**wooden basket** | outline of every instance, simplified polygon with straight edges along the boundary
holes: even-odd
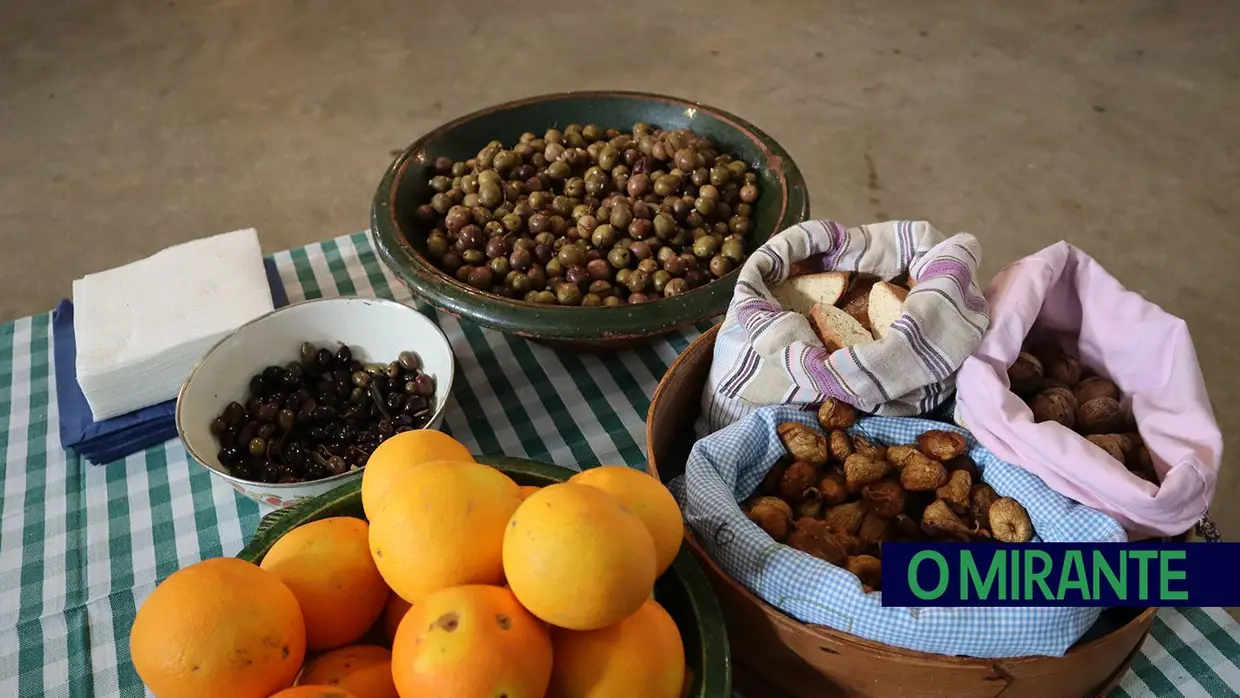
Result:
[[[1103,636],[1078,643],[1062,657],[1029,657],[1009,659],[980,659],[924,653],[877,643],[823,626],[805,625],[761,600],[728,576],[689,535],[686,543],[700,561],[723,608],[733,655],[735,683],[747,698],[834,698],[838,697],[977,698],[1082,698],[1107,695],[1116,685],[1139,650],[1152,625],[1156,608],[1134,609],[1117,617],[1105,615],[1116,626]],[[718,325],[693,342],[664,375],[653,397],[647,420],[648,468],[653,476],[671,479],[682,472],[694,439],[694,424],[700,413],[701,394],[709,372]]]

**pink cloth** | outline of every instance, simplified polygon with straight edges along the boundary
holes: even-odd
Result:
[[[1189,530],[1206,512],[1215,491],[1222,454],[1222,437],[1214,417],[1186,323],[1126,289],[1087,254],[1063,241],[1006,267],[992,281],[986,295],[991,305],[991,324],[977,351],[963,363],[958,375],[957,418],[983,446],[1005,460],[1027,468],[1059,493],[1112,515],[1132,531],[1173,537]],[[1151,454],[1162,486],[1142,480],[1084,438],[1055,422],[1035,423],[1027,405],[1008,389],[1007,367],[1013,363],[1035,323],[1039,332],[1065,338],[1065,348],[1075,349],[1082,364],[1113,380],[1131,401],[1140,434]]]

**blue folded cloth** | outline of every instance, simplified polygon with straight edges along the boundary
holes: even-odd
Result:
[[[176,437],[175,412],[175,399],[96,423],[76,378],[76,341],[74,333],[73,306],[69,300],[62,300],[53,313],[53,355],[56,380],[61,444],[64,449],[73,451],[92,464],[103,465]],[[273,260],[264,259],[274,307],[282,307],[289,302]]]

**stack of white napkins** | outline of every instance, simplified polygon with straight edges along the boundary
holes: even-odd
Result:
[[[116,268],[87,276],[73,282],[74,328],[77,346],[76,369],[78,382],[97,422],[174,398],[185,378],[203,354],[227,333],[273,309],[257,231],[246,229],[175,245],[147,258]]]

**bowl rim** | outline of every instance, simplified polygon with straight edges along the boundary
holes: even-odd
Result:
[[[371,232],[379,257],[402,282],[437,308],[511,335],[555,341],[621,340],[685,327],[722,314],[729,305],[739,271],[738,267],[716,281],[681,295],[634,306],[598,307],[539,305],[475,290],[434,266],[408,242],[395,215],[396,193],[410,164],[426,162],[425,145],[480,117],[525,106],[573,98],[614,98],[663,103],[704,112],[727,124],[754,143],[762,153],[762,167],[775,174],[780,183],[781,205],[772,235],[810,218],[809,193],[803,174],[787,150],[757,126],[725,110],[688,99],[648,92],[620,90],[572,90],[531,96],[485,107],[448,121],[418,138],[394,159],[382,177],[372,201]],[[582,320],[588,316],[606,319],[606,330]],[[640,312],[646,307],[663,309],[661,313]]]
[[[178,437],[193,462],[229,482],[249,490],[258,488],[272,493],[339,482],[362,474],[364,466],[322,479],[292,483],[268,483],[243,479],[209,466],[187,437],[183,423],[183,399],[192,381],[208,358],[240,332],[272,316],[287,310],[320,303],[364,301],[401,307],[422,316],[415,306],[392,299],[351,295],[306,299],[281,306],[243,323],[217,341],[197,361],[178,390],[175,409],[175,420]],[[434,423],[446,411],[457,368],[457,362],[451,343],[442,329],[434,322],[423,316],[434,330],[435,334],[447,349],[449,361],[449,375],[444,400],[428,418],[427,425]],[[419,430],[429,428],[423,425]]]

